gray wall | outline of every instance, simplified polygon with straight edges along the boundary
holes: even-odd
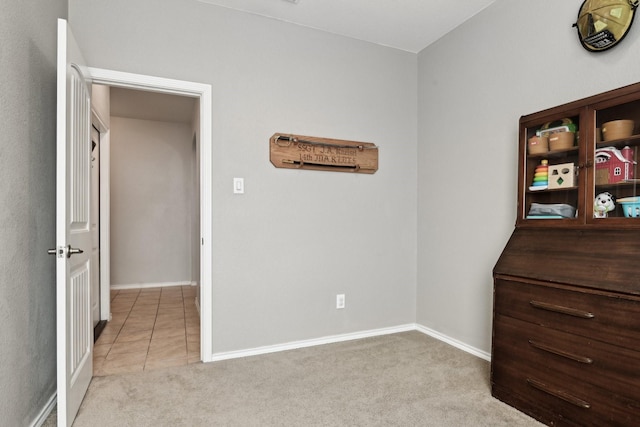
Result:
[[[421,52],[419,56],[419,92],[418,265],[417,322],[486,352],[490,351],[492,296],[492,269],[514,226],[516,216],[518,120],[520,116],[632,83],[640,81],[640,27],[637,23],[620,45],[607,52],[590,53],[582,48],[573,27],[581,2],[546,0],[499,0],[481,13]]]
[[[155,285],[174,282],[191,283],[192,219],[191,215],[192,177],[192,130],[190,124],[134,119],[111,116],[110,146],[110,215],[111,237],[110,241],[111,285]]]
[[[45,253],[47,249],[55,246],[55,142],[56,118],[56,50],[57,18],[67,16],[67,1],[56,0],[44,2],[15,2],[3,1],[0,16],[0,139],[0,241],[2,245],[0,252],[0,374],[2,385],[0,389],[0,424],[16,426],[31,424],[56,390],[55,295],[55,259]]]
[[[161,8],[153,0],[70,1],[70,23],[91,66],[212,84],[213,92],[213,352],[228,351],[411,323],[415,320],[416,244],[416,151],[417,59],[416,55],[206,4],[176,0],[164,1]],[[285,170],[275,168],[269,163],[268,140],[276,131],[373,142],[380,146],[380,170],[374,175]],[[232,194],[232,177],[245,177],[246,193],[241,196]],[[335,294],[346,293],[347,309],[335,310]]]

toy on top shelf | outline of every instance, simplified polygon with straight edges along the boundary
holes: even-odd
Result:
[[[565,118],[555,122],[550,122],[543,125],[541,129],[536,132],[536,135],[542,137],[547,136],[548,138],[550,151],[561,150],[565,150],[574,146],[575,138],[577,130],[577,127],[570,118]]]
[[[634,120],[616,120],[604,123],[603,123],[601,132],[603,137],[604,141],[610,141],[620,139],[628,138],[632,136],[634,130],[635,124]]]
[[[532,184],[529,188],[529,190],[534,191],[544,190],[548,188],[548,160],[541,160],[541,164],[536,167],[534,172],[534,176]]]
[[[546,153],[548,152],[548,136],[541,136],[535,135],[528,139],[528,155],[536,155]]]

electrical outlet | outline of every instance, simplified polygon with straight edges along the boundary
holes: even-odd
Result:
[[[345,308],[345,294],[337,294],[336,299],[336,309],[341,309]]]

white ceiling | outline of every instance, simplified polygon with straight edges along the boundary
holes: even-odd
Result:
[[[496,0],[195,0],[202,2],[289,22],[357,39],[416,53],[435,41],[494,2]]]

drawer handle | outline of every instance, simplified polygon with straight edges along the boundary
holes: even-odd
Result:
[[[527,383],[533,387],[539,390],[558,398],[570,403],[576,406],[584,409],[588,409],[592,406],[589,403],[570,394],[565,391],[555,388],[550,387],[543,383],[533,379],[527,378]]]
[[[593,313],[585,311],[543,302],[539,301],[531,300],[530,305],[536,308],[554,312],[568,315],[581,318],[588,319],[594,318],[595,316]]]
[[[593,361],[590,357],[582,356],[567,352],[544,344],[532,340],[528,340],[529,344],[534,347],[541,350],[561,356],[581,363],[588,364],[592,364]]]

